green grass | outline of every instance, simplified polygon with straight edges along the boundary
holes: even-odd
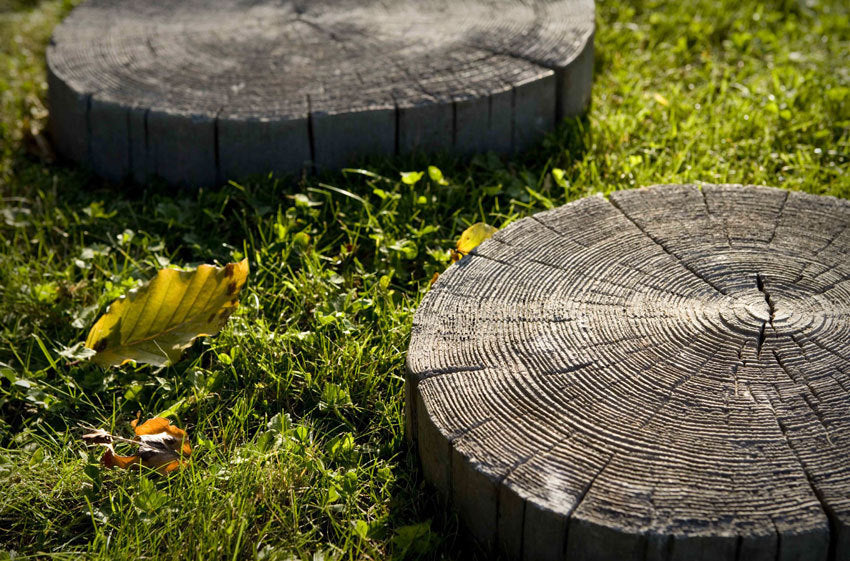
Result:
[[[845,1],[771,2],[706,0],[698,2],[599,2],[597,56],[592,106],[586,118],[566,123],[533,150],[507,161],[488,154],[463,161],[445,155],[364,162],[367,171],[302,178],[264,178],[211,190],[177,193],[157,184],[144,189],[111,185],[69,165],[45,164],[31,156],[32,134],[46,120],[43,52],[52,28],[74,2],[0,0],[0,451],[0,550],[35,557],[254,559],[467,558],[478,553],[424,483],[403,435],[403,363],[413,314],[432,274],[447,267],[448,249],[465,226],[481,219],[497,226],[589,194],[666,182],[741,182],[850,198],[850,23]],[[248,256],[252,269],[239,311],[219,336],[196,343],[180,363],[163,370],[123,368],[106,372],[65,357],[111,300],[167,264],[223,263]],[[168,411],[191,435],[194,452],[191,467],[169,478],[98,468],[98,453],[81,445],[82,424],[127,433],[137,410],[148,416]],[[450,183],[443,187],[426,178],[412,186],[400,182],[399,171],[422,170],[429,164],[440,166]],[[553,180],[552,167],[564,169],[563,181]]]

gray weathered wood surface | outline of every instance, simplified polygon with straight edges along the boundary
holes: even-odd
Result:
[[[416,312],[408,357],[408,431],[417,444],[425,476],[457,508],[468,529],[481,541],[512,559],[628,560],[850,560],[850,201],[761,187],[729,185],[665,185],[584,199],[513,223],[443,273]]]
[[[488,150],[508,152],[525,148],[564,116],[579,114],[589,102],[593,60],[594,0],[324,0],[302,1],[258,0],[86,0],[56,29],[47,53],[52,136],[60,153],[111,179],[161,177],[170,182],[208,185],[253,173],[301,171],[302,167],[337,168],[363,155],[442,150],[464,153]]]

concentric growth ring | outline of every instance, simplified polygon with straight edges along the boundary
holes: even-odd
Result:
[[[289,0],[87,0],[55,30],[48,57],[52,133],[59,151],[113,180],[131,176],[142,182],[153,174],[175,183],[208,184],[253,173],[298,171],[307,163],[326,168],[342,166],[357,156],[440,149],[462,152],[493,150],[505,152],[526,147],[563,116],[580,113],[589,100],[592,73],[594,16],[593,0]]]
[[[511,224],[443,274],[416,312],[408,358],[409,432],[417,441],[425,476],[452,501],[475,537],[515,559],[709,559],[713,560],[850,559],[850,202],[769,188],[728,185],[669,185],[588,198]]]

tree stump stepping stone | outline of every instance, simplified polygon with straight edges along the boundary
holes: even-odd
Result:
[[[421,304],[414,319],[408,358],[408,432],[417,444],[425,477],[455,506],[469,531],[485,545],[513,560],[850,560],[850,201],[762,187],[731,185],[664,185],[584,199],[510,224],[442,274]]]
[[[59,152],[112,180],[158,176],[169,182],[208,185],[256,173],[301,171],[304,165],[333,169],[366,155],[445,150],[461,154],[482,151],[513,152],[534,143],[562,117],[580,113],[589,101],[593,62],[594,0],[165,0],[88,0],[76,8],[55,30],[47,53],[51,132]]]

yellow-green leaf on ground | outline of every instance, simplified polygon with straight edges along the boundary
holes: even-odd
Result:
[[[419,171],[411,171],[409,172],[400,172],[401,178],[403,183],[410,185],[415,185],[423,176],[425,172]]]
[[[440,185],[446,186],[450,183],[445,179],[441,170],[437,166],[430,165],[427,169],[430,179]]]
[[[457,243],[456,249],[452,250],[452,263],[458,261],[462,256],[467,254],[487,239],[497,232],[496,228],[483,222],[478,222],[467,228],[461,235]]]
[[[85,346],[97,352],[90,360],[104,367],[115,366],[132,361],[160,366],[166,366],[179,360],[181,354],[197,337],[217,334],[238,305],[238,296],[247,279],[249,269],[248,260],[232,263],[222,267],[201,264],[195,271],[180,271],[172,269],[163,269],[147,284],[114,301],[89,332]]]

